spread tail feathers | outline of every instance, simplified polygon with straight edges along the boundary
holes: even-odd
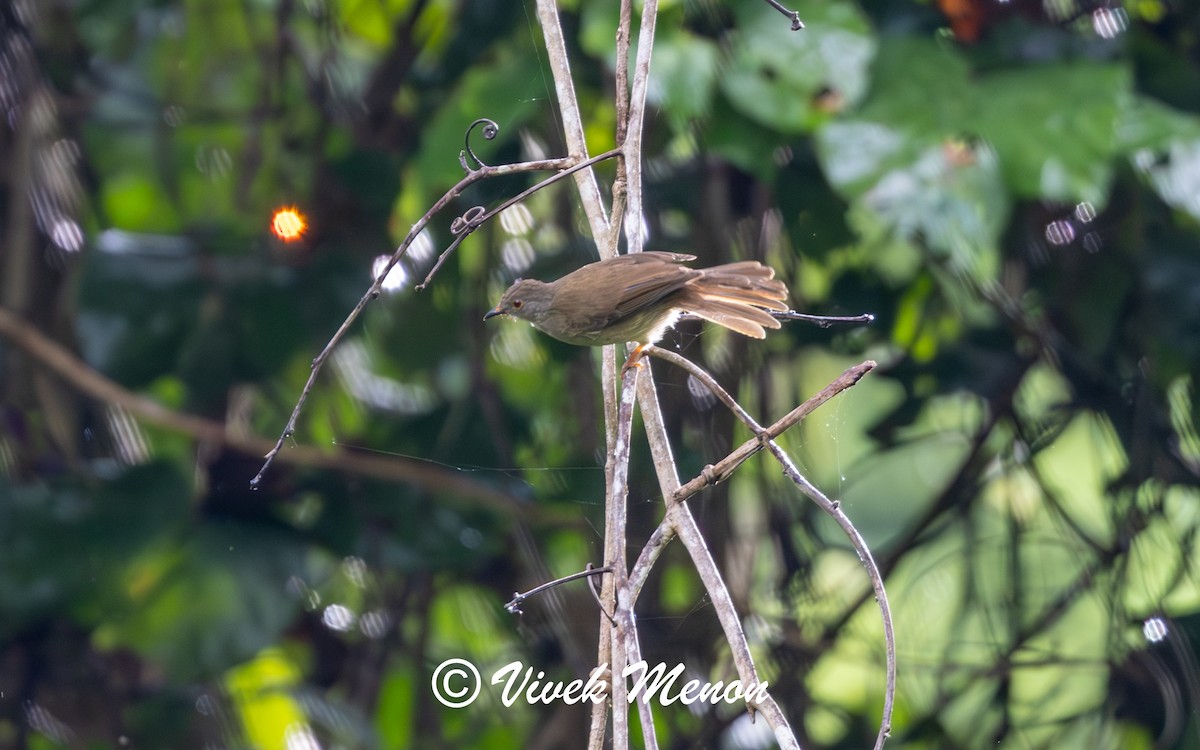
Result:
[[[777,329],[781,327],[779,322],[765,310],[786,310],[787,288],[782,282],[774,279],[774,270],[753,261],[744,261],[705,269],[701,275],[687,285],[680,307],[691,314],[753,338],[764,339],[766,328]]]

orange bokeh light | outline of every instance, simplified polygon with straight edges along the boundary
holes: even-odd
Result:
[[[272,218],[272,230],[277,237],[287,242],[298,240],[304,233],[307,228],[307,223],[303,214],[293,206],[277,209]]]

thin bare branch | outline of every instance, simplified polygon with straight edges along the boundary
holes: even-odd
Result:
[[[636,701],[642,733],[644,750],[657,750],[658,746],[652,707],[650,701],[646,699],[640,699]],[[629,627],[624,630],[626,645],[626,664],[637,664],[643,660],[638,631],[631,604],[628,609]]]
[[[680,512],[686,505],[672,504],[667,511],[669,521],[692,559],[703,585],[711,600],[742,681],[747,684],[760,682],[736,608],[709,548],[692,514]]]
[[[596,568],[589,565],[585,570],[544,583],[526,592],[516,592],[511,600],[504,605],[507,612],[514,614],[520,614],[522,605],[527,599],[553,587],[579,579],[613,572],[611,566]]]
[[[609,624],[615,626],[615,620],[610,611],[606,609],[601,599],[599,589],[590,582],[589,583],[588,590],[596,604],[599,610],[605,617]],[[607,572],[611,572],[611,568],[605,567]],[[590,570],[590,562],[589,567]]]
[[[681,503],[680,485],[648,362],[643,377],[637,377],[638,367],[626,372],[618,395],[614,348],[604,347],[602,362],[607,442],[605,560],[615,572],[604,579],[603,601],[615,601],[614,624],[601,620],[600,660],[609,654],[613,678],[613,749],[622,750],[628,747],[626,687],[622,674],[631,656],[641,655],[633,613],[641,582],[628,581],[624,548],[628,461],[633,399],[637,398],[663,496],[669,498],[665,517],[634,565],[641,581],[667,544],[678,532],[686,535],[685,542],[714,601],[718,602],[718,615],[733,650],[740,678],[749,683],[758,680],[733,602],[686,503]],[[625,103],[632,2],[623,0],[617,36],[617,142],[621,150],[609,235],[602,234],[594,220],[592,226],[602,259],[615,254],[619,229],[624,218],[629,253],[642,250],[643,209],[641,177],[642,135],[657,12],[657,0],[646,0],[643,6],[637,52],[627,109]],[[582,155],[582,132],[554,0],[539,0],[538,6],[563,111],[569,154]],[[800,748],[780,708],[769,698],[750,709],[760,709],[773,727],[778,742],[787,749]],[[603,709],[594,710],[588,748],[598,750],[604,745]],[[648,706],[640,715],[645,747],[657,746]]]
[[[691,557],[713,605],[727,642],[740,680],[747,685],[761,683],[735,606],[706,543],[686,503],[668,505],[667,517]],[[762,711],[780,746],[786,750],[800,750],[800,746],[785,715],[768,693],[764,700],[746,704],[752,716],[758,711]]]
[[[679,502],[707,487],[725,480],[747,459],[764,448],[767,440],[775,438],[800,421],[819,406],[853,385],[876,366],[875,361],[867,360],[846,370],[838,378],[755,437],[745,442],[717,463],[706,466],[700,474],[678,488],[671,496],[672,502]],[[678,356],[671,352],[656,348],[647,348],[647,353],[665,359]]]
[[[669,498],[666,515],[643,549],[630,572],[628,586],[630,605],[635,601],[654,563],[671,540],[678,535],[687,549],[711,599],[731,651],[739,677],[744,683],[758,682],[758,675],[733,602],[688,507],[682,500],[727,476],[766,442],[796,423],[818,406],[852,385],[876,365],[872,362],[865,362],[843,374],[839,379],[766,430],[756,425],[750,429],[762,437],[749,441],[713,467],[707,467],[701,477],[681,487],[675,475],[669,447],[664,441],[665,455],[654,455],[656,468],[661,466],[660,483],[664,485],[664,495]],[[784,713],[769,695],[765,700],[749,707],[760,712],[772,728],[781,747],[798,750],[800,746]],[[744,421],[754,424],[748,413],[709,377],[716,389],[714,393]],[[651,346],[645,352],[687,369],[694,364],[674,353]],[[641,402],[648,435],[654,432],[652,417],[646,413],[645,403]],[[655,412],[661,420],[654,398]],[[674,488],[665,490],[673,482]]]
[[[629,572],[628,582],[634,601],[637,599],[654,565],[670,543],[675,539],[677,535],[672,517],[665,516],[663,520],[647,540]]]
[[[571,74],[570,65],[555,0],[538,0],[537,9],[553,77],[568,153],[581,158],[586,157],[587,149],[583,124]],[[601,259],[616,257],[619,219],[612,219],[606,214],[594,170],[576,172],[576,182],[598,252]],[[606,466],[606,496],[612,497],[614,485],[613,457],[618,439],[616,395],[617,383],[614,347],[610,345],[602,348],[602,376],[608,462]],[[602,609],[606,609],[606,617],[601,619],[597,659],[602,662],[611,657],[616,627],[608,614],[615,606],[615,589],[612,585],[612,575],[604,578],[601,598]],[[602,702],[593,706],[588,742],[588,750],[601,750],[605,743],[607,706]]]
[[[96,371],[68,350],[50,339],[6,309],[0,307],[0,336],[28,354],[36,363],[52,372],[77,391],[101,403],[124,410],[147,423],[252,456],[260,456],[272,444],[267,439],[232,432],[222,423],[171,410],[157,402],[134,393]],[[301,467],[335,470],[384,480],[413,484],[465,506],[493,509],[497,514],[519,517],[538,524],[578,525],[578,517],[546,506],[522,501],[487,484],[471,480],[461,472],[452,471],[431,463],[398,457],[371,455],[338,449],[329,451],[300,446],[281,454],[280,462]]]
[[[803,29],[805,27],[799,16],[798,12],[790,10],[777,0],[766,0],[772,7],[791,20],[791,30],[796,31]]]
[[[876,602],[881,612],[885,643],[885,693],[880,727],[874,748],[880,750],[890,735],[896,685],[896,659],[894,625],[882,576],[866,542],[837,502],[831,500],[799,471],[790,457],[773,441],[767,441],[768,448],[783,468],[784,474],[796,484],[802,492],[815,502],[836,521],[850,540],[867,572],[875,593]]]
[[[422,283],[415,288],[419,291],[423,291],[452,252],[469,236],[483,224],[509,207],[524,200],[534,193],[555,183],[568,176],[575,174],[600,162],[618,156],[620,152],[614,149],[573,165],[539,182],[516,195],[509,198],[488,211],[479,206],[473,207],[457,218],[452,226],[452,231],[456,236],[455,240],[442,252]],[[480,169],[494,169],[491,167],[484,167]]]
[[[834,324],[871,323],[876,319],[872,313],[866,313],[854,316],[825,316],[801,313],[789,310],[790,311],[768,311],[770,315],[781,320],[794,320],[810,322],[822,328],[828,328]]]
[[[265,453],[263,465],[250,483],[252,487],[257,487],[271,464],[282,448],[286,440],[294,434],[298,418],[322,368],[324,363],[369,302],[378,298],[384,281],[390,271],[408,251],[412,243],[433,217],[441,211],[465,189],[476,182],[491,177],[524,172],[566,169],[576,165],[575,160],[567,158],[534,161],[495,166],[483,166],[473,171],[468,169],[468,174],[440,198],[413,226],[371,285],[312,363],[309,375],[285,426],[272,448]]]

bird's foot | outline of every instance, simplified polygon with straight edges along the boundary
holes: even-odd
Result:
[[[648,345],[642,344],[638,344],[630,354],[621,369],[620,373],[622,378],[630,368],[641,368],[643,365],[641,360],[644,358],[644,351]]]

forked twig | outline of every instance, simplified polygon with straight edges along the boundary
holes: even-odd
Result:
[[[736,468],[764,447],[764,438],[774,438],[798,422],[821,405],[853,385],[876,366],[875,362],[868,360],[845,371],[838,378],[769,427],[756,433],[756,437],[746,441],[716,463],[705,466],[699,475],[681,485],[676,481],[669,495],[670,504],[680,504],[689,497],[728,478]],[[660,525],[647,541],[630,571],[629,579],[635,598],[640,591],[655,561],[676,534],[670,527]],[[645,348],[645,353],[686,369],[694,364],[679,355],[656,346]],[[720,400],[722,392],[729,399],[722,402],[740,418],[750,418],[747,412],[722,389],[715,393]]]
[[[768,427],[757,432],[755,437],[745,442],[718,462],[704,467],[700,474],[678,488],[672,495],[672,501],[679,502],[708,487],[726,479],[747,459],[764,448],[767,441],[775,438],[800,421],[819,406],[856,383],[877,365],[874,361],[868,360],[848,369],[827,386]],[[690,362],[675,353],[656,348],[647,348],[647,353],[686,368],[687,366],[670,358],[677,357],[683,362]]]
[[[730,473],[748,457],[762,448],[761,437],[741,446],[714,467],[707,467],[700,477],[681,487],[676,476],[651,379],[647,378],[638,395],[664,493],[668,499],[664,519],[653,533],[630,571],[627,587],[619,593],[619,613],[632,609],[652,567],[668,543],[677,536],[689,554],[704,585],[727,641],[740,680],[744,683],[759,683],[759,678],[736,607],[688,505],[682,500]],[[852,385],[874,366],[874,362],[865,362],[848,371],[820,392],[767,429],[758,431],[760,436],[777,434],[793,425],[818,406]],[[753,713],[760,712],[772,729],[777,741],[784,750],[799,750],[799,745],[785,715],[769,692],[765,697],[746,706]],[[656,434],[661,436],[661,441],[652,440]],[[647,349],[654,354],[654,346]]]
[[[656,347],[648,347],[645,352],[684,369],[708,389],[757,437],[733,452],[718,465],[732,458],[745,448],[747,457],[765,446],[781,465],[785,474],[804,493],[836,521],[850,540],[870,578],[881,613],[885,638],[886,684],[881,724],[875,746],[879,750],[890,735],[896,680],[896,660],[893,622],[882,576],[864,539],[837,502],[830,499],[798,470],[793,460],[773,439],[797,421],[790,419],[798,410],[807,415],[816,406],[857,381],[876,365],[869,360],[847,371],[813,398],[766,430],[705,370],[681,355]],[[745,459],[733,460],[729,468],[706,467],[698,479],[707,482],[726,476]],[[819,403],[808,409],[809,402],[819,398]],[[654,557],[658,551],[650,551]],[[631,581],[636,573],[631,572]]]

